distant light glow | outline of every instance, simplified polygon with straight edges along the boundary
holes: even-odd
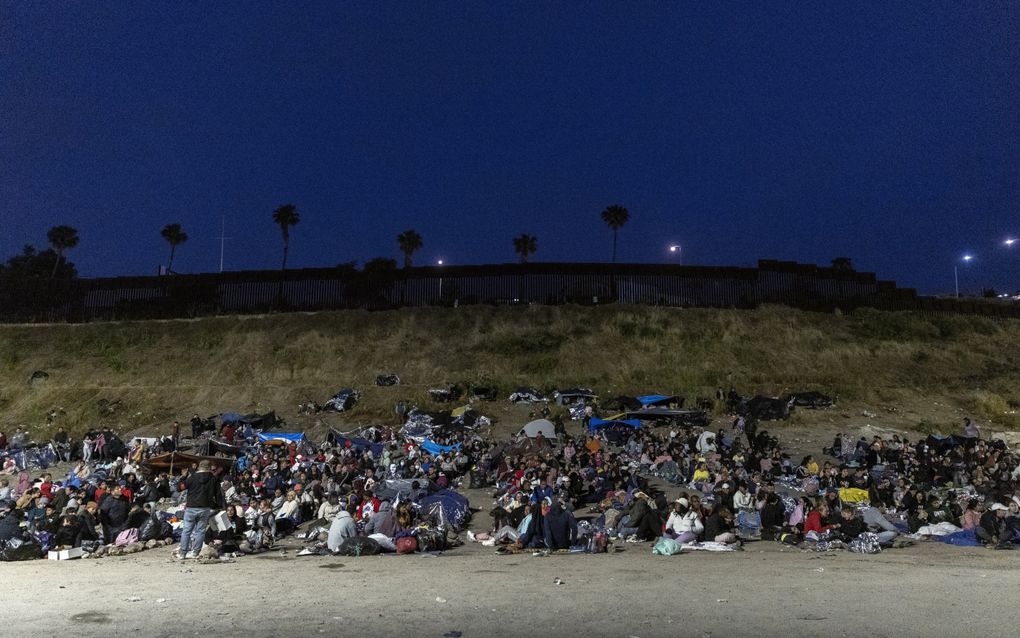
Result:
[[[1014,238],[1011,238],[1006,240],[1005,239],[1004,244],[1007,246],[1011,246],[1016,243],[1017,243],[1018,240]]]
[[[678,245],[669,245],[669,250],[674,253],[679,251],[682,248]]]
[[[967,254],[962,257],[963,261],[968,262],[972,260],[974,258],[973,255]]]
[[[443,259],[438,259],[437,261],[437,265],[443,265],[444,263]]]

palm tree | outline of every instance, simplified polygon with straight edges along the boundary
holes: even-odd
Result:
[[[57,258],[54,264],[51,279],[55,277],[60,263],[63,261],[64,251],[76,247],[79,241],[77,230],[72,227],[64,225],[59,225],[51,228],[48,232],[47,237],[50,245],[57,254]]]
[[[617,240],[618,230],[623,227],[629,219],[629,211],[625,208],[617,204],[615,204],[606,208],[601,214],[601,218],[610,228],[613,232],[614,239],[613,244],[613,253],[612,262],[616,263],[617,247]]]
[[[284,246],[280,280],[278,292],[278,303],[282,304],[283,298],[283,287],[289,248],[290,228],[297,225],[300,221],[299,214],[293,204],[285,204],[278,207],[273,214],[273,221],[280,226]]]
[[[172,266],[175,254],[176,247],[184,243],[188,240],[188,235],[182,229],[180,224],[175,223],[166,225],[161,231],[161,235],[169,244],[171,248],[170,256],[167,268],[168,273],[172,272]]]
[[[514,250],[520,257],[522,263],[527,263],[529,255],[537,252],[537,237],[525,233],[513,239]]]
[[[422,239],[419,233],[413,229],[409,229],[400,234],[397,238],[399,247],[404,256],[404,267],[409,269],[412,265],[412,259],[413,253],[420,249],[423,244]]]

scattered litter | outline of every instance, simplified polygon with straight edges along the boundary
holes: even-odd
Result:
[[[437,603],[443,604],[447,602],[446,598],[438,597],[435,599]]]
[[[815,572],[822,573],[825,571],[824,568],[819,567],[814,570]]]
[[[716,600],[717,603],[725,603],[729,602],[728,599],[722,598]]]
[[[142,601],[142,598],[135,596],[130,596],[132,597],[127,597],[125,600],[128,602],[138,602]]]
[[[452,630],[443,635],[443,638],[459,638],[463,635],[461,631]]]
[[[561,578],[555,578],[553,582],[554,582],[555,585],[561,585],[565,584],[565,580],[564,582]]]
[[[154,602],[159,603],[166,603],[168,599],[164,598],[159,598]]]

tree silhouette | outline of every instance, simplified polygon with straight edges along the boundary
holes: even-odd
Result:
[[[537,237],[527,234],[522,234],[513,239],[514,250],[520,257],[521,263],[527,263],[529,255],[537,252]]]
[[[601,214],[601,218],[609,227],[613,232],[613,253],[612,262],[615,263],[617,254],[617,244],[618,230],[623,227],[629,219],[629,210],[619,205],[615,204],[606,208]]]
[[[283,287],[286,270],[289,249],[290,233],[290,228],[297,225],[300,220],[296,207],[292,204],[285,204],[278,207],[273,214],[273,221],[280,227],[282,235],[284,248],[281,270],[281,276],[278,291],[278,304],[282,304],[283,298]]]
[[[831,268],[835,270],[847,272],[854,270],[851,258],[847,257],[838,257],[831,260]]]
[[[79,242],[77,230],[72,227],[64,225],[58,225],[50,229],[47,234],[48,240],[57,257],[54,263],[51,278],[56,276],[58,268],[63,260],[64,252],[69,249],[76,247]]]
[[[412,265],[412,259],[413,253],[420,249],[423,244],[422,239],[419,233],[413,229],[409,229],[398,235],[397,239],[399,248],[404,256],[404,268],[410,268]]]
[[[167,273],[172,272],[172,266],[175,254],[176,247],[184,243],[188,240],[188,235],[182,229],[180,224],[175,223],[166,225],[161,231],[161,235],[169,244],[171,248],[169,260],[167,268]]]

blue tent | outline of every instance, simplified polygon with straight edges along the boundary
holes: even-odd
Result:
[[[443,489],[419,501],[422,517],[437,527],[447,524],[455,531],[461,530],[470,518],[469,501],[465,496],[453,490]]]
[[[592,418],[589,423],[589,429],[592,433],[606,428],[621,427],[628,427],[634,429],[638,429],[641,427],[639,419],[615,420],[605,420],[597,418]]]

